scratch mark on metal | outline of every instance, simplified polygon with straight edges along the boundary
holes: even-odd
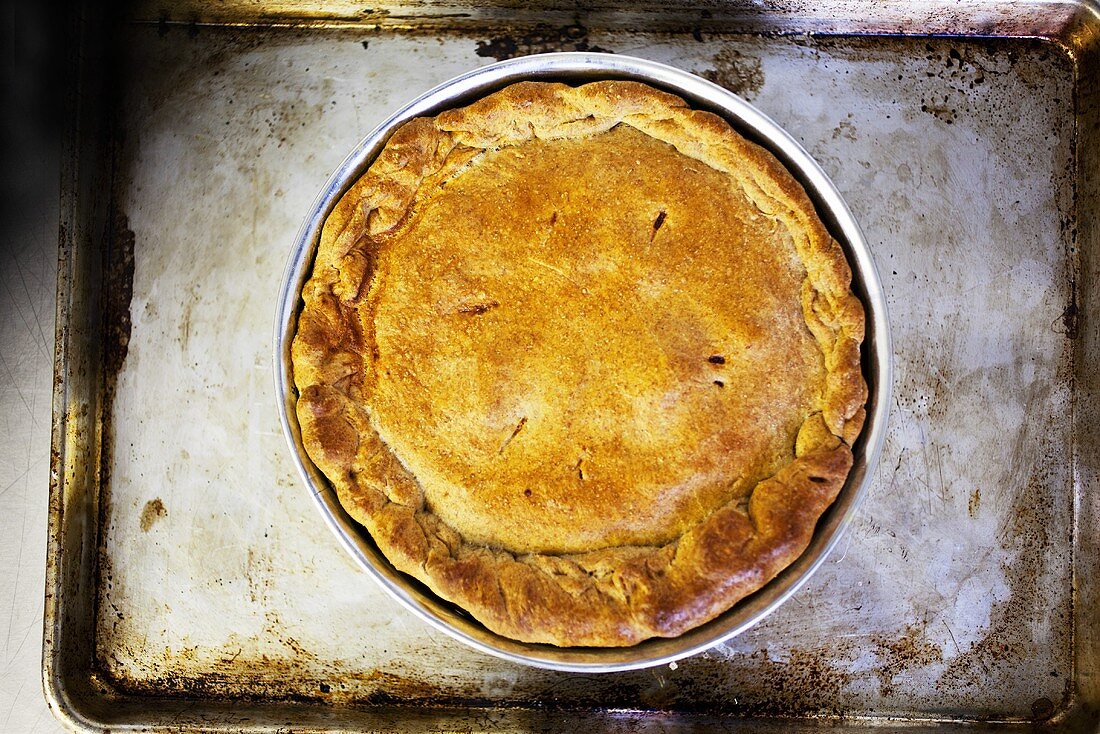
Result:
[[[954,635],[951,629],[945,620],[941,619],[941,621],[947,630],[952,641],[956,651],[957,657],[961,657],[962,654]]]
[[[15,390],[31,418],[33,424],[37,425],[34,418],[31,406],[27,401],[14,376],[14,374],[4,356],[4,350],[0,348],[0,363],[2,363],[7,374],[7,378],[6,382],[12,386]]]
[[[844,548],[842,553],[840,557],[836,562],[839,566],[845,560],[853,542],[854,533],[848,533],[845,542]]]
[[[2,490],[0,490],[0,498],[9,491],[26,476],[29,472],[31,467],[29,465],[27,469],[26,469],[18,476],[6,487]]]
[[[7,730],[17,701],[19,700],[19,695],[22,691],[25,685],[25,681],[20,683],[15,695],[12,697],[12,701],[4,720],[4,729]]]
[[[40,614],[38,617],[27,626],[25,633],[20,643],[13,652],[8,653],[9,659],[5,669],[5,677],[17,659],[20,652],[29,638],[31,633],[39,628],[42,622],[42,618]]]
[[[15,608],[18,595],[18,589],[19,581],[22,569],[22,554],[25,543],[26,529],[26,511],[23,507],[22,519],[22,523],[15,567],[16,571],[14,580],[12,584],[11,606],[9,613],[8,625],[5,638],[5,649],[10,648],[12,624],[15,616]]]
[[[48,356],[45,352],[46,339],[38,312],[35,306],[37,299],[33,298],[27,285],[23,269],[18,258],[14,258],[13,261],[20,278],[36,327],[40,341],[35,342],[43,356]]]
[[[944,481],[942,461],[942,446],[935,445],[935,455],[939,480],[941,500],[944,506],[946,506],[948,501],[948,497],[946,485]]]
[[[4,301],[12,305],[14,311],[20,318],[23,323],[25,331],[29,334],[34,331],[31,326],[20,305],[21,299],[16,298],[14,290],[5,281],[4,285],[5,295]],[[44,350],[44,346],[39,348],[42,356],[46,356]],[[18,266],[18,257],[11,260]],[[42,334],[40,328],[38,333]],[[24,292],[26,288],[24,284]]]

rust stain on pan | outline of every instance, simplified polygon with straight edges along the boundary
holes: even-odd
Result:
[[[1077,298],[1077,289],[1075,283],[1071,287],[1071,296],[1068,304],[1058,319],[1052,324],[1052,328],[1062,333],[1070,340],[1074,340],[1079,339],[1081,335],[1080,328],[1080,315]]]
[[[662,667],[615,678],[616,682],[609,686],[607,681],[598,681],[603,697],[596,705],[634,707],[640,705],[649,710],[673,712],[695,712],[746,717],[814,718],[843,716],[846,708],[843,692],[853,681],[853,674],[843,668],[841,659],[850,653],[848,641],[840,640],[834,649],[791,649],[777,659],[763,649],[732,657],[706,655],[681,661],[674,672]]]
[[[942,661],[943,657],[940,647],[928,641],[923,630],[909,625],[900,637],[874,636],[873,640],[880,663],[875,672],[879,680],[881,696],[894,696],[898,684],[896,680],[899,675],[913,667],[923,667]]]
[[[124,613],[110,600],[114,583],[111,560],[105,546],[105,533],[109,512],[110,488],[110,473],[114,448],[111,413],[116,391],[118,375],[126,359],[132,326],[130,307],[133,294],[135,235],[125,214],[118,211],[112,203],[103,267],[104,279],[102,284],[103,364],[101,402],[101,439],[99,463],[98,534],[95,574],[96,578],[95,629],[101,633],[108,621],[113,631],[124,618]],[[97,665],[103,667],[103,641],[97,637]]]
[[[757,93],[764,85],[764,75],[761,60],[744,54],[732,47],[724,47],[713,57],[712,68],[702,70],[700,75],[750,101],[754,99]]]
[[[588,39],[588,29],[579,23],[557,27],[546,24],[541,24],[527,32],[520,34],[507,34],[496,36],[484,41],[478,41],[476,52],[477,56],[493,58],[499,61],[532,54],[567,51],[611,52],[610,50],[590,43]]]
[[[110,244],[105,254],[105,281],[103,291],[103,314],[105,335],[104,374],[107,397],[113,397],[116,378],[126,358],[131,330],[130,304],[133,294],[134,256],[135,234],[129,227],[128,217],[116,210],[112,217],[112,229],[110,235]]]
[[[443,692],[425,680],[392,671],[350,671],[322,663],[292,638],[287,637],[280,640],[289,650],[286,656],[255,655],[238,649],[225,651],[215,664],[187,671],[187,662],[197,667],[202,656],[196,647],[182,649],[147,661],[150,670],[177,668],[184,672],[136,677],[121,674],[117,666],[105,665],[97,672],[97,678],[114,691],[137,696],[174,696],[196,699],[218,699],[234,701],[276,701],[314,704],[371,706],[394,705],[425,707],[462,707],[481,709],[502,704],[486,698],[473,688]]]
[[[764,651],[753,653],[754,673],[749,681],[742,681],[746,700],[736,708],[742,715],[796,717],[807,716],[841,716],[844,712],[839,693],[853,680],[850,673],[834,665],[829,656],[838,651],[808,650],[792,649],[786,661],[771,660]]]
[[[143,532],[148,532],[151,528],[158,520],[167,516],[167,511],[161,499],[157,498],[146,503],[140,515],[140,526]]]

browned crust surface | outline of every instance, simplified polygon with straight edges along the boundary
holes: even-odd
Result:
[[[345,509],[364,526],[396,568],[425,582],[435,593],[462,606],[494,632],[520,640],[568,646],[621,646],[656,636],[675,636],[716,616],[769,581],[806,549],[818,519],[842,488],[852,463],[850,446],[861,430],[867,393],[859,362],[864,323],[862,306],[850,291],[851,272],[840,247],[826,232],[803,189],[769,153],[742,138],[718,116],[690,109],[678,98],[633,82],[596,82],[579,87],[542,83],[517,83],[466,108],[408,122],[396,131],[376,161],[340,200],[324,226],[293,346],[293,364],[303,441],[312,460],[331,481]],[[381,437],[371,417],[371,400],[379,394],[371,316],[376,260],[383,245],[408,230],[424,200],[478,164],[482,156],[537,141],[578,140],[605,134],[623,124],[728,177],[751,205],[783,229],[804,272],[797,297],[805,325],[820,351],[822,382],[780,469],[690,524],[673,539],[548,553],[470,540],[434,513],[417,478]],[[492,301],[463,306],[476,316],[496,306]]]

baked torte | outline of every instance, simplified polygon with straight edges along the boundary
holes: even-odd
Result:
[[[743,138],[723,119],[639,82],[605,81],[577,86],[535,82],[515,84],[461,108],[404,123],[327,217],[303,294],[292,359],[302,442],[351,517],[362,525],[391,563],[502,636],[562,646],[627,646],[655,636],[676,636],[717,616],[770,580],[805,550],[819,518],[840,492],[853,462],[850,447],[862,428],[867,391],[859,361],[865,321],[843,250],[827,231],[802,187],[770,153]]]

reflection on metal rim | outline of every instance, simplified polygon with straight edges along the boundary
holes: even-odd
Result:
[[[664,664],[699,652],[747,630],[789,598],[822,563],[850,523],[867,489],[885,434],[891,390],[891,348],[885,297],[872,257],[855,220],[831,181],[798,142],[760,111],[732,93],[704,79],[666,65],[632,57],[594,53],[555,53],[514,59],[473,70],[439,86],[409,103],[367,136],[332,175],[302,224],[289,259],[277,306],[274,341],[275,386],[283,428],[299,471],[311,490],[325,521],[363,568],[408,609],[432,625],[478,650],[520,663],[565,671],[604,672],[627,670]],[[296,419],[290,352],[300,301],[300,290],[308,275],[323,223],[342,194],[367,169],[397,126],[415,116],[429,116],[470,102],[514,82],[533,79],[571,83],[614,78],[641,81],[681,96],[692,106],[718,113],[748,138],[770,150],[802,183],[833,236],[842,244],[853,270],[853,289],[863,302],[868,322],[863,350],[864,372],[870,391],[865,428],[853,448],[854,464],[845,485],[833,506],[821,517],[808,550],[771,582],[715,619],[674,638],[649,640],[627,648],[564,648],[519,642],[492,633],[460,610],[393,568],[365,533],[344,511],[331,488],[304,451]]]

